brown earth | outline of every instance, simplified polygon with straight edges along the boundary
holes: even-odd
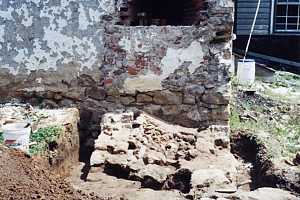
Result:
[[[38,159],[34,159],[19,151],[11,149],[5,147],[0,145],[0,180],[1,184],[0,191],[0,200],[6,200],[10,199],[15,200],[41,199],[54,200],[78,200],[101,199],[92,193],[84,195],[82,191],[75,191],[64,179],[64,178],[50,172]]]

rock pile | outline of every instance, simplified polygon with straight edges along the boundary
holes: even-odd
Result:
[[[230,152],[228,131],[226,127],[215,126],[203,131],[199,132],[195,129],[181,127],[168,124],[143,113],[138,113],[128,112],[126,113],[109,113],[104,115],[101,125],[102,129],[101,134],[95,143],[95,150],[92,155],[91,160],[91,166],[101,166],[107,174],[121,178],[141,182],[142,187],[158,190],[166,190],[175,189],[187,194],[189,193],[215,191],[231,191],[235,192],[237,188],[236,180],[237,172],[237,162]]]

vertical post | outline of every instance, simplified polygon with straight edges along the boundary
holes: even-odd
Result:
[[[271,11],[270,26],[270,31],[269,29],[270,34],[273,34],[274,26],[274,22],[275,8],[275,0],[272,0],[271,5]]]
[[[250,33],[247,44],[244,57],[243,59],[243,63],[245,61],[247,53],[248,53],[249,46],[251,41],[252,36],[256,22],[260,6],[261,2],[261,0],[258,0],[258,2],[257,6],[256,11],[253,22]]]

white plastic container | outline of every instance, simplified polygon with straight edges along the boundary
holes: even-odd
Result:
[[[238,83],[244,85],[249,85],[254,83],[255,79],[255,60],[251,59],[245,59],[243,63],[243,59],[240,59],[238,63],[237,76]]]
[[[17,122],[13,123],[10,123],[2,126],[4,140],[5,144],[11,147],[19,149],[26,152],[27,151],[29,150],[29,144],[31,131],[31,127],[25,122]]]

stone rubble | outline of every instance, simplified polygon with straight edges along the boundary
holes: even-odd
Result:
[[[204,191],[213,191],[220,189],[237,188],[235,177],[236,170],[234,165],[234,169],[230,171],[222,166],[222,159],[224,159],[224,155],[230,154],[229,141],[228,131],[227,127],[213,126],[206,131],[198,132],[196,129],[186,128],[178,126],[174,127],[147,114],[143,113],[125,112],[121,113],[108,113],[103,116],[101,124],[102,133],[95,142],[95,150],[91,157],[91,166],[100,166],[108,170],[111,175],[118,176],[129,180],[140,181],[143,187],[161,190],[177,189],[185,193],[194,192],[199,190]],[[204,159],[220,160],[219,162],[211,163],[206,166],[196,165]]]
[[[297,200],[300,198],[296,196],[290,193],[290,192],[275,188],[270,188],[264,187],[266,188],[260,188],[253,191],[247,192],[243,191],[239,191],[233,194],[219,194],[215,193],[211,194],[206,194],[205,197],[200,197],[195,199],[204,200]]]
[[[93,169],[100,168],[104,170],[93,173],[98,173],[104,179],[111,179],[108,177],[116,177],[123,180],[140,183],[140,189],[130,194],[123,194],[124,199],[163,199],[160,197],[154,198],[157,193],[166,194],[165,199],[187,199],[210,200],[295,200],[299,198],[286,191],[272,188],[262,188],[250,192],[246,187],[241,187],[246,181],[241,179],[239,169],[241,165],[230,152],[228,128],[220,126],[211,126],[207,129],[202,131],[169,124],[145,113],[129,111],[125,112],[119,111],[112,113],[106,113],[102,119],[101,126],[102,132],[95,142],[95,150],[92,154],[90,163]],[[247,184],[251,183],[246,180]],[[167,193],[169,191],[173,193]]]

